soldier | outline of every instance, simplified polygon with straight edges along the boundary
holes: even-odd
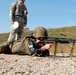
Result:
[[[25,0],[20,0],[17,2],[12,3],[10,10],[10,16],[9,14],[11,23],[12,24],[11,29],[11,30],[8,40],[1,45],[5,46],[10,45],[8,44],[15,42],[13,41],[20,40],[21,39],[22,31],[23,33],[23,28],[26,26],[27,22],[27,16],[28,12],[26,6],[24,4]]]
[[[23,30],[24,26],[26,26],[27,22],[27,16],[28,12],[26,6],[24,4],[25,0],[20,0],[17,2],[12,3],[10,10],[10,14],[9,17],[10,15],[10,20],[12,25],[10,34],[8,39],[8,43],[13,42],[13,41],[21,39],[21,37]]]
[[[28,54],[28,55],[33,55],[34,57],[36,54],[37,56],[49,56],[49,51],[52,45],[52,44],[39,43],[41,40],[43,40],[44,38],[47,38],[48,35],[47,30],[44,27],[38,27],[34,30],[33,36],[28,36],[27,37],[23,39],[23,41],[19,43],[16,43],[13,45],[13,48],[12,48],[12,53],[14,53],[15,54],[16,53],[16,54]],[[38,44],[39,43],[39,44]]]
[[[23,30],[24,26],[26,26],[27,22],[27,16],[28,12],[26,6],[24,4],[25,0],[20,0],[17,2],[12,3],[10,10],[10,16],[9,14],[11,23],[12,24],[11,29],[11,30],[8,40],[1,45],[0,47],[3,49],[4,48],[5,49],[9,48],[10,43],[12,43],[17,40],[21,39],[21,37]],[[1,52],[6,52],[7,50],[3,51]]]
[[[37,27],[34,31],[33,35],[36,39],[36,42],[40,44],[37,45],[37,48],[35,48],[39,51],[37,51],[37,55],[42,56],[49,56],[49,51],[52,46],[51,42],[50,44],[41,43],[39,42],[47,38],[48,38],[48,34],[46,29],[43,27]]]
[[[47,35],[47,30],[43,27],[37,27],[34,31],[33,36],[29,35],[30,36],[25,37],[20,41],[13,43],[12,49],[10,45],[9,48],[10,50],[11,48],[11,53],[16,54],[26,54],[34,56],[49,56],[49,49],[51,48],[52,44],[39,43],[40,41],[46,38],[47,38],[48,34]]]

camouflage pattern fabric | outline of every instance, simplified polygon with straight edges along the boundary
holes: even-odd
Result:
[[[10,20],[13,21],[17,20],[16,17],[17,16],[24,18],[24,19],[23,18],[22,22],[26,21],[24,20],[26,17],[28,13],[26,6],[22,3],[16,2],[12,3],[12,4],[10,8],[10,12],[9,17],[10,15]],[[18,20],[21,21],[21,19]]]
[[[9,45],[6,43],[3,46],[0,47],[0,53],[7,53],[10,52],[14,54],[28,54],[28,55],[32,55],[32,56],[49,56],[49,53],[48,50],[44,51],[40,49],[35,48],[36,50],[33,53],[31,53],[30,49],[29,49],[29,45],[30,45],[31,39],[33,41],[34,45],[36,47],[35,44],[37,45],[36,40],[34,40],[35,39],[35,37],[47,37],[47,30],[44,27],[38,27],[34,30],[34,38],[33,37],[30,38],[31,37],[27,38],[26,37],[21,40],[21,41],[17,41],[17,42],[15,41],[12,46],[12,44]],[[38,34],[36,35],[36,33]],[[32,39],[33,39],[33,40]]]
[[[31,53],[29,49],[29,40],[28,39],[24,39],[24,40],[14,43],[12,49],[12,53],[17,54],[26,54],[31,55]]]
[[[37,27],[34,31],[33,35],[35,38],[42,37],[47,37],[48,35],[47,30],[43,27]]]
[[[34,29],[33,36],[36,38],[43,37],[47,37],[48,35],[48,34],[47,30],[43,27],[38,27]],[[36,56],[34,55],[39,56],[49,56],[49,51],[47,50],[44,51],[40,49],[37,49],[32,55]]]
[[[11,48],[10,50],[9,46],[7,42],[5,42],[1,45],[0,46],[0,53],[11,54]]]
[[[9,46],[7,42],[5,42],[1,45],[0,46],[0,53],[7,53],[10,54],[8,53],[19,54],[26,54],[31,55],[31,53],[29,49],[29,42],[31,42],[27,39],[29,38],[25,39],[27,38],[23,38],[23,39],[19,41],[15,41],[12,45],[12,43],[9,44]]]
[[[26,6],[23,4],[25,3],[15,2],[13,3],[12,4],[10,8],[10,12],[9,17],[10,15],[10,21],[12,22],[13,20],[13,22],[17,21],[19,25],[18,28],[14,29],[12,24],[11,29],[11,30],[8,40],[8,42],[11,42],[16,40],[21,39],[21,38],[23,31],[24,26],[26,26],[27,22],[27,14],[28,12]]]
[[[12,44],[8,45],[6,42],[0,46],[0,53],[4,53],[9,54],[13,53],[14,54],[19,54],[23,55],[23,54],[27,55],[36,56],[42,57],[49,56],[49,51],[48,50],[44,51],[40,49],[36,49],[32,54],[31,51],[29,49],[29,44],[30,42],[27,37],[27,39],[24,38],[23,40],[15,42],[12,47]]]

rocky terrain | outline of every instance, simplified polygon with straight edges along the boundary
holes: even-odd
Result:
[[[0,54],[0,75],[76,75],[76,58],[74,57],[56,57],[54,60],[54,58],[50,56],[51,57],[35,57],[24,55],[14,55]]]

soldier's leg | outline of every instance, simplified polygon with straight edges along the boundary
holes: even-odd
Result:
[[[0,45],[0,53],[4,53],[9,54],[11,53],[11,48],[10,50],[9,45]]]
[[[23,31],[24,25],[24,23],[22,22],[20,22],[19,25],[17,36],[18,39],[21,39]]]
[[[15,38],[17,33],[17,29],[14,29],[12,25],[11,30],[11,31],[9,35],[8,42],[9,43],[15,41]]]

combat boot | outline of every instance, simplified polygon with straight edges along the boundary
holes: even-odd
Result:
[[[4,42],[4,43],[0,45],[0,53],[7,53],[5,54],[11,53],[11,50],[10,50],[8,42]]]
[[[0,44],[0,53],[2,53],[2,49],[1,51],[2,48]]]
[[[0,45],[0,54],[3,53],[5,53],[7,49],[7,47],[3,45]]]

